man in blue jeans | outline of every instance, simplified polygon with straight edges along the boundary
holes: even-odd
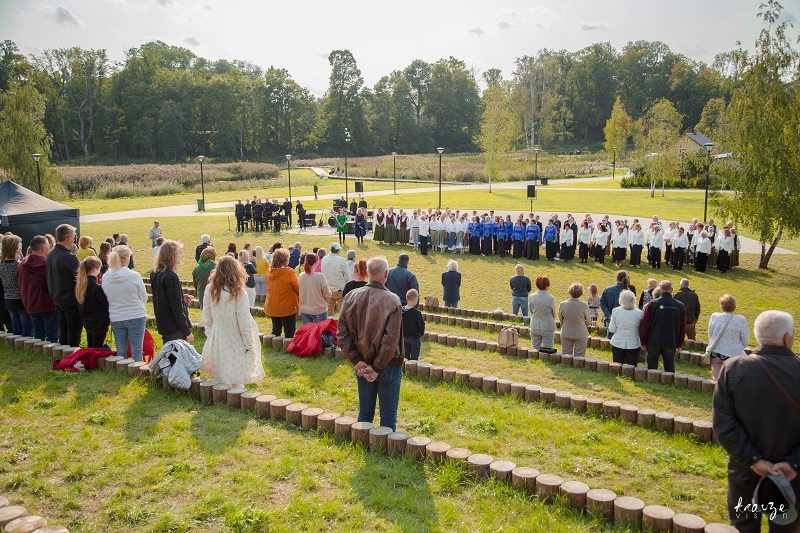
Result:
[[[23,259],[18,268],[17,279],[23,304],[31,318],[33,329],[33,336],[38,339],[45,340],[49,342],[58,342],[59,332],[59,317],[48,290],[46,272],[46,258],[49,251],[49,246],[46,238],[37,234],[29,243],[31,253]]]
[[[524,275],[524,266],[518,263],[515,268],[515,276],[511,277],[510,282],[510,286],[512,290],[512,315],[517,316],[519,309],[521,309],[523,318],[528,316],[528,296],[531,291],[531,282],[530,278]]]
[[[388,261],[383,255],[367,260],[367,273],[370,280],[365,287],[349,292],[344,298],[339,318],[337,335],[340,347],[349,361],[353,363],[358,385],[359,407],[358,421],[373,423],[377,399],[380,401],[380,425],[395,430],[396,426],[404,353],[403,341],[402,308],[399,297],[387,289],[385,285],[388,278]]]

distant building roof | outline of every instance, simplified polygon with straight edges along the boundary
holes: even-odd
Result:
[[[701,147],[703,147],[709,143],[714,144],[712,140],[706,136],[701,133],[695,133],[687,132],[687,136],[694,142]]]

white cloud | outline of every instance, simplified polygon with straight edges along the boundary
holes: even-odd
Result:
[[[589,22],[583,22],[580,26],[582,31],[604,30],[609,27],[605,24],[601,23]]]
[[[49,6],[42,6],[42,12],[45,17],[59,24],[72,25],[79,27],[82,26],[81,22],[76,15],[71,12],[67,7],[58,5],[60,6],[55,7]]]
[[[485,33],[484,32],[481,28],[472,28],[467,31],[480,37],[481,36]]]
[[[501,21],[498,25],[499,29],[504,30],[510,29],[514,26],[510,23],[505,21]]]
[[[173,3],[172,0],[156,0],[156,2],[159,6],[163,7],[167,7],[171,5]]]
[[[189,36],[183,39],[183,43],[184,43],[190,46],[196,47],[200,45],[200,41],[195,37],[193,36]]]
[[[213,7],[209,4],[205,4],[203,7],[204,10],[211,10],[212,8]]]

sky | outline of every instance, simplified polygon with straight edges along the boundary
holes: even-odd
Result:
[[[510,79],[518,56],[533,55],[542,48],[575,51],[597,42],[609,42],[620,52],[627,42],[641,40],[665,42],[671,50],[710,64],[716,54],[734,49],[738,40],[744,48],[752,50],[762,25],[757,16],[759,0],[605,0],[546,0],[538,1],[510,0],[406,0],[399,2],[348,0],[339,1],[305,0],[278,2],[271,0],[52,0],[0,0],[0,40],[13,40],[24,55],[38,54],[48,49],[73,47],[105,49],[110,59],[122,62],[128,49],[155,40],[188,49],[209,60],[245,60],[264,68],[285,68],[296,81],[319,97],[328,89],[330,68],[327,58],[332,49],[349,49],[356,59],[366,85],[371,87],[383,76],[406,67],[416,58],[431,62],[454,56],[479,74],[491,68],[499,68]],[[799,27],[800,0],[783,0],[785,16]]]

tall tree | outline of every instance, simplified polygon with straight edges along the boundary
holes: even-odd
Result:
[[[707,102],[702,111],[700,119],[694,128],[694,130],[705,135],[717,143],[717,148],[723,151],[727,151],[727,147],[720,144],[725,142],[728,135],[729,124],[727,120],[726,111],[726,105],[724,99],[720,98],[712,98]]]
[[[638,151],[646,157],[646,170],[651,178],[651,197],[654,196],[655,187],[659,180],[663,183],[674,176],[676,167],[666,153],[672,145],[676,143],[680,136],[682,117],[669,100],[659,99],[649,108],[644,116],[636,122],[634,130],[634,143]]]
[[[363,79],[355,59],[349,50],[334,50],[329,55],[328,59],[331,66],[330,83],[324,105],[327,128],[325,138],[328,147],[332,150],[337,152],[345,150],[345,128],[349,129],[351,141],[348,146],[355,153],[361,153],[368,143],[369,136],[363,100],[362,99]]]
[[[499,173],[495,163],[495,154],[509,151],[513,146],[514,142],[518,137],[519,132],[515,116],[511,108],[508,92],[502,84],[495,84],[487,89],[483,95],[483,103],[484,109],[480,126],[480,131],[476,142],[483,151],[486,159],[486,170],[489,180],[489,192],[491,192],[492,179],[497,179]]]
[[[60,182],[60,174],[49,166],[50,139],[44,126],[45,99],[30,85],[18,85],[12,82],[7,91],[0,92],[0,166],[8,178],[29,189],[38,192],[37,164],[31,155],[38,153],[42,155],[38,165],[41,174],[42,190],[44,194],[54,194]]]
[[[789,25],[780,19],[783,8],[776,0],[762,4],[759,15],[767,25],[758,38],[755,55],[744,59],[740,69],[743,73],[741,86],[734,92],[727,115],[731,128],[728,142],[737,164],[727,166],[727,182],[734,192],[719,199],[722,213],[755,233],[761,244],[761,257],[758,268],[766,269],[775,248],[784,234],[790,238],[800,233],[800,156],[797,149],[797,141],[800,136],[800,74],[798,67],[800,55],[792,46],[788,31]]]
[[[480,118],[480,97],[476,81],[472,72],[468,70],[465,63],[452,57],[446,60],[439,60],[432,68],[425,113],[431,119],[434,142],[450,151],[471,151],[475,149],[473,140],[478,130]]]
[[[108,63],[105,50],[84,50],[77,48],[62,51],[61,72],[66,81],[66,89],[71,108],[77,120],[77,124],[73,131],[78,138],[84,154],[84,162],[88,164],[89,156],[89,146],[92,139],[96,117],[101,110],[99,103],[101,94],[102,85],[107,75]]]
[[[416,112],[416,121],[418,126],[421,125],[421,121],[422,111],[431,75],[431,65],[421,60],[415,60],[404,70],[403,74],[408,84],[408,97]]]
[[[605,150],[610,156],[615,147],[620,155],[623,159],[627,152],[628,140],[631,134],[632,118],[627,114],[620,98],[618,96],[612,108],[611,115],[607,121],[604,129],[605,141]]]
[[[30,71],[30,66],[24,56],[20,54],[17,45],[13,42],[9,40],[5,40],[0,43],[0,92],[7,92],[13,83],[22,83]]]
[[[568,105],[575,121],[575,130],[586,142],[591,134],[598,134],[602,128],[604,121],[610,114],[615,101],[616,85],[617,53],[608,42],[594,44],[577,52],[565,80],[565,91]]]

